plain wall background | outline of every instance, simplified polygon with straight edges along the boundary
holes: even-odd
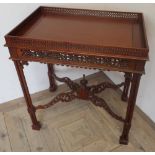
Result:
[[[55,6],[66,7],[81,8],[96,9],[107,10],[124,11],[128,11],[143,12],[145,21],[147,35],[149,46],[150,51],[149,55],[150,57],[150,61],[146,63],[146,75],[142,76],[138,95],[137,100],[137,104],[155,123],[155,102],[154,104],[155,98],[155,81],[154,83],[155,76],[155,72],[153,67],[155,66],[155,51],[154,53],[155,45],[155,4],[72,4],[62,3],[58,4],[54,4],[0,4],[0,19],[1,23],[0,30],[0,104],[10,100],[18,98],[23,96],[18,79],[14,66],[12,61],[8,60],[9,56],[8,49],[3,47],[4,43],[5,43],[4,39],[4,35],[7,33],[15,26],[20,22],[35,9],[40,5]],[[33,93],[49,88],[49,83],[47,75],[47,69],[46,65],[44,65],[37,63],[30,63],[28,67],[25,67],[25,74],[28,84],[30,92]],[[71,68],[56,66],[56,73],[60,76],[65,76],[69,75],[73,79],[81,77],[84,73],[87,75],[96,72],[95,70],[88,70]],[[125,79],[124,78],[123,75],[117,72],[105,72],[115,83],[118,83]]]

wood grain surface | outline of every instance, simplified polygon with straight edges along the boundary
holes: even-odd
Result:
[[[4,111],[0,113],[0,137],[0,151],[57,151],[72,151],[76,152],[81,151],[89,151],[93,152],[106,151],[121,152],[128,151],[155,151],[155,130],[139,113],[137,109],[135,110],[133,119],[133,123],[130,134],[130,140],[127,146],[118,144],[118,140],[120,135],[123,127],[122,123],[114,119],[103,109],[94,105],[87,101],[79,100],[75,100],[69,103],[59,103],[50,108],[46,110],[40,110],[36,113],[39,121],[43,122],[43,127],[39,132],[31,129],[31,123],[28,115],[26,109],[23,99],[13,101],[14,106],[10,104],[11,108],[6,107],[5,111],[5,106],[1,105],[0,109]],[[108,89],[100,94],[107,101],[109,105],[114,111],[124,115],[127,104],[120,99],[120,91],[118,90],[117,92],[110,89]],[[33,101],[35,105],[43,104],[51,100],[56,94],[68,89],[65,85],[61,85],[56,92],[52,93],[45,91],[32,96]],[[101,72],[87,77],[92,84],[96,84],[109,79]],[[17,106],[16,104],[21,105]]]

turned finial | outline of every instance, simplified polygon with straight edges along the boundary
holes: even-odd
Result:
[[[88,82],[85,78],[85,74],[83,74],[83,79],[80,81],[81,85],[86,86]]]

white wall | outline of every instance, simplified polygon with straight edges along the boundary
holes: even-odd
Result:
[[[10,100],[23,96],[18,78],[15,69],[13,62],[8,59],[9,57],[8,49],[5,47],[3,47],[4,43],[5,43],[4,36],[7,33],[20,22],[28,15],[39,6],[41,5],[39,4],[0,4],[0,22],[1,20],[0,29],[0,73],[0,103],[3,103]],[[48,88],[49,87],[49,83],[47,73],[47,66],[43,64],[35,63],[30,63],[29,67],[25,66],[25,76],[26,76],[30,92],[32,93],[40,91]],[[94,70],[87,70],[85,73],[85,70],[75,69],[76,68],[68,69],[67,67],[63,67],[57,66],[56,68],[56,72],[61,76],[66,76],[71,73],[73,73],[72,74],[71,78],[74,79],[79,78],[83,73],[90,74],[94,72]]]
[[[8,60],[9,55],[7,48],[4,48],[3,45],[5,42],[3,36],[24,18],[28,15],[36,8],[41,5],[47,5],[64,7],[83,8],[96,9],[109,10],[128,11],[143,12],[144,14],[146,28],[150,51],[150,61],[146,65],[146,75],[142,76],[141,85],[140,83],[140,88],[137,100],[137,104],[155,123],[155,92],[154,94],[155,89],[155,85],[154,81],[155,77],[155,72],[152,67],[155,66],[155,54],[153,50],[155,47],[155,4],[0,4],[0,19],[1,23],[0,30],[0,73],[1,71],[0,78],[0,103],[1,103],[23,96],[16,73],[15,69],[12,62]],[[46,65],[42,65],[37,63],[30,63],[29,67],[25,67],[25,72],[29,87],[31,93],[33,93],[42,90],[47,89],[49,85],[47,75],[47,70]],[[77,69],[69,69],[65,67],[56,67],[56,71],[60,76],[71,74],[73,79],[80,77],[84,73],[90,74],[96,71],[91,70],[86,70],[88,71]],[[124,79],[121,73],[114,72],[105,72],[115,83],[119,82]]]

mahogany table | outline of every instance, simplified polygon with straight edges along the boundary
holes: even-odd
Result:
[[[27,105],[27,109],[30,115],[32,122],[32,128],[36,130],[40,129],[41,125],[37,119],[35,112],[39,109],[45,109],[60,101],[63,102],[68,102],[76,98],[78,98],[90,101],[97,106],[103,107],[110,115],[124,124],[123,130],[119,142],[122,144],[128,144],[128,136],[131,125],[139,84],[141,76],[144,72],[145,63],[148,59],[148,47],[144,25],[144,22],[142,13],[105,11],[94,10],[76,9],[62,8],[48,7],[40,7],[35,11],[21,23],[5,36],[6,41],[6,45],[9,49],[10,55],[16,68]],[[31,61],[33,61],[47,64],[50,84],[50,91],[55,91],[57,87],[55,80],[56,80],[66,83],[71,90],[70,92],[65,92],[58,95],[50,102],[44,105],[33,106],[32,102],[24,74],[24,65]],[[107,81],[97,85],[88,86],[84,74],[80,84],[74,82],[67,77],[63,78],[60,78],[55,75],[53,65],[58,64],[76,67],[93,68],[111,71],[125,72],[125,81],[117,85],[112,84]],[[104,100],[96,95],[107,88],[117,89],[123,86],[123,91],[121,99],[128,102],[126,117],[124,118],[113,112],[113,111]]]

